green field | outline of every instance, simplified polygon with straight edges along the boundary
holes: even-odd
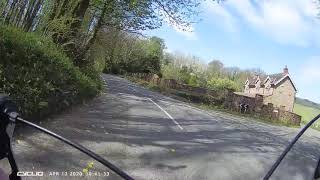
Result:
[[[302,124],[306,124],[307,123],[320,113],[320,109],[313,107],[300,104],[296,103],[294,109],[294,113],[295,113],[302,116]],[[315,124],[316,129],[317,128],[320,128],[320,121]]]

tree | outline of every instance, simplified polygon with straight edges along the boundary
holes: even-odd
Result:
[[[159,28],[165,21],[178,26],[183,29],[188,27],[192,21],[191,19],[197,15],[197,8],[200,4],[200,0],[136,0],[126,1],[104,0],[96,0],[96,2],[99,6],[93,5],[90,9],[90,13],[95,18],[91,18],[90,22],[88,26],[92,35],[85,45],[83,52],[86,52],[92,45],[96,39],[98,32],[105,28],[105,27],[112,28],[122,31],[140,34],[144,30]]]
[[[103,49],[105,60],[105,72],[118,73],[132,73],[136,72],[155,73],[159,73],[161,66],[161,60],[163,56],[163,51],[165,47],[164,41],[160,38],[156,37],[147,38],[110,28],[111,29],[105,29],[98,34],[98,39],[94,46],[96,48]]]
[[[222,75],[223,71],[224,65],[221,61],[217,60],[215,60],[211,61],[208,65],[208,70],[207,70],[209,74],[210,77],[220,77]]]
[[[164,40],[158,37],[154,36],[152,37],[148,40],[147,47],[146,46],[147,50],[148,56],[157,58],[158,59],[162,59],[164,54],[163,52],[166,47],[165,44]]]
[[[191,23],[197,21],[196,17],[199,12],[198,6],[205,0],[51,0],[0,0],[1,6],[2,21],[8,24],[14,25],[28,31],[42,31],[44,35],[51,36],[55,42],[63,47],[68,56],[74,60],[74,64],[81,66],[86,66],[93,46],[97,38],[98,33],[106,28],[110,28],[134,34],[140,34],[145,30],[159,28],[165,22],[169,23],[184,30],[188,30]]]

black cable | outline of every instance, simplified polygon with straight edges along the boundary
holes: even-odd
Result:
[[[306,125],[303,128],[295,137],[286,148],[282,153],[275,163],[273,165],[264,178],[264,180],[268,180],[279,165],[286,155],[291,149],[293,146],[297,141],[310,126],[316,121],[320,118],[320,114],[317,116]]]
[[[91,151],[79,144],[71,141],[49,130],[30,122],[25,120],[20,117],[17,117],[15,121],[29,126],[39,130],[45,133],[62,141],[79,150],[84,153],[103,164],[104,165],[109,168],[117,174],[123,178],[127,180],[135,180],[123,171],[103,158],[95,153]]]

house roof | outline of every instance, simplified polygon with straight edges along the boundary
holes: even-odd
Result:
[[[274,81],[274,85],[278,85],[279,83],[283,82],[283,79],[284,81],[287,77],[289,79],[291,83],[295,90],[296,92],[297,90],[297,89],[294,83],[289,75],[290,74],[287,74],[280,79],[275,82]]]
[[[260,77],[258,76],[250,76],[249,78],[248,76],[248,80],[250,84],[250,85],[254,85],[258,79]]]
[[[286,78],[288,77],[294,88],[297,92],[297,89],[290,76],[288,75],[290,74],[282,73],[275,73],[277,74],[273,74],[265,76],[260,76],[256,75],[254,76],[248,77],[247,81],[249,81],[249,85],[254,86],[259,78],[262,83],[261,82],[262,87],[267,81],[269,79],[271,83],[271,85],[276,85],[280,83]]]
[[[248,85],[255,85],[257,81],[258,80],[259,80],[263,83],[260,84],[262,85],[267,77],[268,76],[258,75],[255,75],[248,77],[247,81],[248,80],[250,84]]]
[[[276,74],[272,74],[267,76],[270,78],[271,84],[273,84],[285,76],[287,75],[283,73],[278,73]]]
[[[278,74],[273,74],[265,76],[257,75],[252,76],[248,77],[248,82],[249,80],[250,85],[255,85],[258,79],[262,82],[261,85],[264,85],[267,81],[267,79],[270,79],[271,84],[274,84],[275,83],[282,78],[286,76],[286,74],[280,73],[276,73]]]

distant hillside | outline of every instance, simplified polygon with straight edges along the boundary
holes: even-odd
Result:
[[[320,104],[313,102],[307,99],[304,99],[296,97],[296,99],[295,103],[298,104],[309,107],[319,109],[320,111]]]
[[[320,104],[318,104],[316,103],[306,99],[296,98],[294,109],[294,112],[302,116],[302,124],[306,124],[307,123],[311,120],[317,115],[320,114]],[[315,125],[316,128],[320,127],[320,122],[317,122]]]

